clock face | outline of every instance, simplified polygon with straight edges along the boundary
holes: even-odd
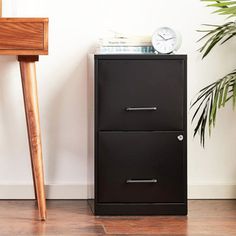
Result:
[[[152,42],[153,46],[157,52],[164,54],[168,54],[174,51],[175,50],[177,50],[177,43],[178,45],[177,35],[173,29],[166,27],[161,27],[155,31],[152,37]]]

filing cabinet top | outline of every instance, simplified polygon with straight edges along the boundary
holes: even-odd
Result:
[[[97,59],[125,59],[132,60],[149,59],[153,59],[162,60],[160,59],[169,60],[173,60],[180,59],[185,60],[187,59],[187,55],[185,54],[162,55],[160,54],[94,54],[94,58]]]

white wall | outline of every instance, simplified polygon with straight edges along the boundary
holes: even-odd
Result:
[[[49,38],[50,52],[49,56],[42,56],[37,66],[38,72],[38,83],[45,168],[46,181],[47,185],[55,185],[59,187],[49,187],[49,197],[73,197],[86,198],[87,127],[87,103],[86,98],[87,56],[97,39],[108,29],[135,34],[152,34],[157,27],[165,25],[175,27],[181,32],[183,39],[182,46],[178,53],[188,53],[188,102],[192,99],[199,89],[235,68],[235,55],[236,43],[232,41],[226,45],[218,48],[208,57],[203,62],[197,50],[201,45],[196,43],[200,35],[196,31],[202,23],[222,23],[224,19],[209,13],[213,10],[207,8],[198,0],[167,1],[153,0],[83,0],[13,0],[9,1],[3,0],[3,5],[4,16],[46,16],[50,17]],[[19,70],[14,56],[0,56],[0,198],[32,197],[30,161],[28,147]],[[192,135],[193,126],[189,122],[188,169],[188,177],[190,197],[236,197],[236,113],[232,112],[230,105],[217,116],[217,126],[211,139],[207,141],[205,150],[200,147],[198,140],[193,140]]]

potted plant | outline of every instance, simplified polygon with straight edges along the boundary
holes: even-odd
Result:
[[[192,122],[196,120],[196,124],[194,130],[194,136],[199,133],[200,137],[200,141],[204,148],[206,131],[207,127],[209,128],[209,134],[211,134],[212,127],[215,127],[217,111],[221,108],[225,106],[228,101],[232,101],[233,107],[235,107],[236,101],[236,69],[235,69],[223,77],[218,79],[214,82],[201,89],[197,95],[196,99],[193,100],[190,107],[195,109],[192,119]],[[236,36],[236,1],[230,0],[201,0],[208,3],[207,7],[215,7],[216,9],[213,13],[227,16],[226,20],[227,22],[221,25],[205,24],[206,29],[199,31],[204,33],[203,37],[198,40],[201,41],[205,40],[203,45],[200,49],[200,52],[203,53],[202,59],[207,56],[216,45],[222,45]]]

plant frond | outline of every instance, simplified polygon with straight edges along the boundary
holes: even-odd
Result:
[[[201,52],[203,52],[203,54],[202,58],[206,57],[217,44],[223,44],[235,36],[236,36],[236,26],[235,22],[229,22],[222,25],[210,25],[211,28],[208,28],[210,29],[203,31],[207,33],[198,40],[199,41],[203,41],[201,40],[207,39],[207,40],[199,50]]]
[[[216,122],[216,118],[217,112],[220,108],[224,107],[226,103],[231,99],[234,108],[236,104],[236,69],[222,78],[200,90],[196,99],[192,101],[191,109],[195,108],[194,114],[192,118],[192,122],[196,122],[196,125],[194,129],[194,137],[198,133],[200,136],[200,142],[204,148],[205,143],[206,129],[208,123],[209,135],[211,135],[211,129],[215,126]]]
[[[198,133],[200,136],[200,142],[204,148],[205,143],[206,129],[208,125],[209,133],[209,137],[211,134],[212,127],[215,127],[217,113],[219,109],[225,106],[228,101],[232,100],[233,109],[236,105],[236,69],[222,78],[213,83],[212,83],[200,90],[198,94],[191,104],[190,109],[195,109],[192,119],[192,122],[196,122],[196,125],[194,129],[194,138]],[[229,40],[236,36],[236,21],[230,21],[222,25],[206,24],[203,26],[208,28],[203,30],[197,30],[205,34],[197,42],[205,40],[204,45],[198,50],[203,54],[202,58],[206,57],[212,50],[216,45],[221,45],[225,43]],[[236,17],[236,0],[200,0],[207,3],[209,7],[217,8],[213,13],[221,15],[228,15],[227,19],[229,18]]]
[[[230,0],[203,0],[201,1],[206,2],[210,3],[206,6],[211,7],[220,8],[216,10],[212,13],[216,13],[222,15],[228,15],[230,17],[236,17],[236,1]]]

